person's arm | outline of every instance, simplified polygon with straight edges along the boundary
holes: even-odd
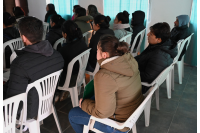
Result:
[[[89,114],[98,118],[106,118],[111,116],[114,114],[116,107],[116,97],[117,85],[115,81],[110,75],[103,73],[102,74],[101,72],[96,74],[94,79],[95,97],[95,101],[90,99],[84,99],[84,100],[81,105],[82,110]]]

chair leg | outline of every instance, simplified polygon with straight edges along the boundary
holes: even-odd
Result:
[[[81,91],[81,86],[80,86],[76,88],[78,89],[78,95],[80,95]]]
[[[184,77],[184,56],[181,61],[182,63],[182,77]]]
[[[88,133],[89,131],[89,126],[84,125],[83,133]]]
[[[145,126],[148,127],[149,125],[150,115],[151,101],[152,97],[151,97],[148,102],[147,102],[144,110],[145,120]]]
[[[132,133],[137,133],[136,124],[137,123],[135,123],[132,128]]]
[[[181,61],[178,61],[177,63],[178,69],[179,83],[180,84],[182,84],[182,66]]]
[[[78,101],[79,103],[78,94],[77,88],[73,87],[75,88],[70,89],[71,100],[72,102],[73,107],[79,106]]]
[[[174,90],[174,65],[171,71],[171,89]]]
[[[58,118],[56,110],[53,104],[52,106],[52,110],[54,118],[56,122],[56,123],[59,133],[62,133],[62,129]]]
[[[171,72],[169,72],[169,75],[168,73],[166,81],[167,91],[167,96],[169,100],[171,97],[171,81],[170,76],[171,78]]]
[[[92,75],[90,75],[90,81],[93,80],[94,76]]]
[[[156,106],[157,110],[161,110],[159,108],[159,87],[158,87],[155,92],[156,100]]]
[[[39,122],[34,119],[29,119],[31,120],[27,120],[27,125],[29,129],[29,132],[32,133],[40,133],[40,127]]]

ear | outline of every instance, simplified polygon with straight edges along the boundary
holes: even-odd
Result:
[[[109,57],[109,53],[107,52],[103,52],[102,54],[102,58],[105,59]]]
[[[27,38],[23,35],[21,35],[22,40],[25,42],[27,42]]]
[[[99,24],[96,24],[97,27],[100,28]]]
[[[55,22],[54,23],[53,21],[52,26],[55,26]]]
[[[117,22],[120,24],[122,24],[122,21]]]
[[[162,41],[162,39],[161,38],[157,38],[157,43],[161,43]]]
[[[67,38],[67,34],[65,33],[63,34],[65,39]]]

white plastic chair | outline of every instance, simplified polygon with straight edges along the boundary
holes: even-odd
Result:
[[[3,103],[3,131],[5,133],[14,133],[16,129],[16,120],[17,112],[19,105],[20,101],[24,102],[23,103],[23,105],[25,105],[27,96],[26,97],[26,93],[22,93],[22,94],[17,95],[4,100]],[[24,113],[25,111],[25,106],[23,106],[23,108],[21,112],[22,117],[20,118],[23,119],[23,117],[26,117],[26,113]],[[21,125],[20,132],[22,132],[22,123]]]
[[[79,106],[78,105],[78,91],[80,92],[82,82],[83,83],[85,87],[85,72],[89,56],[90,52],[90,49],[89,49],[85,51],[74,58],[68,65],[67,73],[65,82],[63,86],[64,87],[58,86],[59,91],[60,90],[69,91],[71,96],[71,99],[73,107]],[[79,63],[79,71],[76,81],[76,85],[73,87],[69,87],[72,74],[73,67],[76,61],[80,62]]]
[[[92,72],[86,70],[86,72],[85,73],[89,75],[90,75],[90,81],[94,79],[95,74],[99,71],[100,66],[99,65],[97,61],[96,65],[95,70]]]
[[[138,33],[134,40],[132,45],[131,48],[130,52],[133,56],[133,57],[137,56],[137,53],[140,52],[140,49],[142,41],[143,40],[146,29],[145,27],[145,29]],[[134,52],[134,48],[136,44],[137,40],[140,35],[140,40],[136,50],[136,52]]]
[[[142,103],[140,105],[126,121],[122,123],[106,118],[102,119],[91,116],[89,121],[88,124],[89,125],[84,125],[84,128],[83,133],[88,133],[89,130],[91,130],[97,133],[102,133],[102,132],[94,128],[95,121],[97,121],[104,124],[112,127],[118,129],[123,129],[125,127],[131,128],[133,133],[137,133],[136,126],[136,122],[143,111],[144,109],[145,119],[145,126],[148,127],[149,125],[150,114],[151,100],[152,96],[154,92],[157,88],[158,87],[156,83],[154,86],[150,88],[150,92],[149,93]]]
[[[91,31],[88,31],[84,33],[83,32],[83,37],[85,41],[85,42],[87,45],[88,46],[90,42],[90,38],[91,40],[93,30],[89,30]]]
[[[18,39],[13,39],[4,43],[3,46],[3,68],[5,71],[10,70],[6,68],[5,52],[6,45],[7,46],[9,46],[13,54],[14,50],[15,50],[19,49],[23,47],[24,47],[24,46],[23,42],[21,38],[16,38]]]
[[[63,70],[59,70],[40,79],[35,81],[35,82],[28,84],[26,91],[26,95],[33,87],[35,87],[38,93],[39,97],[39,106],[38,111],[37,120],[33,119],[26,120],[26,116],[23,120],[23,125],[25,125],[29,128],[29,132],[32,133],[40,133],[40,126],[39,122],[41,121],[53,113],[54,118],[56,122],[59,132],[60,133],[62,133],[61,127],[57,116],[56,110],[53,104],[53,99],[57,84],[59,77],[62,71]],[[25,107],[24,114],[28,113],[27,112],[27,104],[24,105],[26,105]]]
[[[181,60],[182,61],[178,61],[177,63],[178,69],[179,80],[179,84],[182,84],[182,77],[184,77],[184,56],[186,55],[184,55]],[[186,41],[187,42],[186,51],[188,47],[192,36],[194,33],[193,33],[188,37],[187,37],[181,45],[186,45]]]
[[[56,51],[57,49],[57,47],[60,43],[61,45],[66,42],[66,39],[63,37],[59,39],[54,43],[53,47]]]
[[[46,33],[50,32],[49,31],[49,23],[45,22],[43,22],[43,35],[42,40],[45,40],[46,36]]]
[[[122,42],[123,41],[129,44],[130,47],[130,45],[132,34],[131,32],[128,32],[128,34],[120,39],[119,41]]]

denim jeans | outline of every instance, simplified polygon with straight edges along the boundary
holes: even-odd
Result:
[[[83,129],[84,125],[88,125],[89,119],[90,119],[90,115],[85,112],[80,108],[78,107],[74,107],[76,108],[71,109],[68,116],[69,120],[70,123],[72,127],[76,133],[82,133],[83,131]],[[99,130],[105,133],[126,133],[129,131],[125,132],[122,132],[116,129],[114,129],[114,128],[98,122],[95,122],[94,127],[94,128]]]

